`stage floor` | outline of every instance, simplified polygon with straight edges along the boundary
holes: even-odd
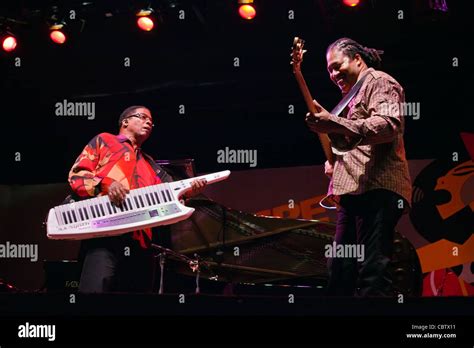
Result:
[[[388,298],[355,298],[312,296],[303,296],[288,291],[288,295],[268,296],[256,296],[246,295],[234,296],[179,293],[159,295],[155,294],[127,294],[123,293],[91,294],[63,293],[59,294],[39,293],[22,293],[0,294],[0,316],[49,316],[100,316],[105,315],[156,316],[198,316],[207,315],[230,316],[238,315],[249,316],[263,316],[272,315],[295,316],[373,316],[385,315],[389,316],[408,315],[433,316],[456,315],[474,315],[474,297]]]

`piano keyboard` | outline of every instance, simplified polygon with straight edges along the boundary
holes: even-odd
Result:
[[[194,209],[185,206],[179,202],[179,197],[191,188],[191,182],[197,179],[206,179],[208,184],[224,180],[231,174],[229,170],[188,179],[130,190],[121,206],[114,205],[106,195],[68,204],[56,206],[49,211],[47,222],[47,236],[51,239],[64,239],[77,240],[119,235],[136,230],[170,224],[186,219],[193,213]]]

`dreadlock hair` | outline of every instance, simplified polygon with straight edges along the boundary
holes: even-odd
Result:
[[[338,49],[344,54],[348,56],[352,59],[354,59],[355,55],[359,54],[367,65],[368,67],[372,67],[378,69],[381,65],[381,59],[380,55],[385,52],[380,50],[363,46],[354,40],[345,37],[337,40],[328,46],[326,53],[334,49]]]

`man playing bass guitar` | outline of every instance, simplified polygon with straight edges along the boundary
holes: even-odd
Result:
[[[361,79],[358,91],[339,115],[332,114],[314,100],[314,110],[306,115],[306,121],[309,128],[318,135],[327,134],[334,151],[333,160],[325,162],[325,172],[331,179],[331,195],[338,197],[337,223],[335,241],[336,245],[362,245],[364,252],[363,259],[348,255],[329,258],[330,276],[328,286],[328,294],[342,296],[393,296],[392,278],[388,271],[388,266],[392,256],[394,229],[403,212],[409,207],[411,196],[411,183],[403,140],[404,124],[403,112],[404,90],[393,77],[377,69],[381,64],[380,51],[365,47],[350,38],[341,38],[330,45],[326,51],[327,67],[330,78],[339,88],[345,97]]]

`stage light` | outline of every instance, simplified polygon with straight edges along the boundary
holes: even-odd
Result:
[[[137,19],[137,24],[140,29],[144,31],[150,31],[153,29],[154,25],[154,20],[152,19],[153,9],[149,8],[145,9],[142,9],[136,13]]]
[[[254,7],[250,5],[241,5],[239,9],[239,13],[242,18],[250,20],[254,18],[256,14],[256,11]]]
[[[238,3],[240,4],[239,11],[239,15],[243,18],[248,20],[252,20],[256,15],[256,10],[254,6],[253,5],[253,0],[239,0]]]
[[[57,44],[63,44],[67,41],[67,37],[64,31],[64,23],[57,23],[50,26],[50,37],[53,42]]]
[[[49,30],[49,36],[52,41],[56,44],[60,45],[64,44],[67,40],[67,33],[69,32],[66,25],[66,12],[62,9],[55,5],[51,7],[50,11],[47,17],[47,22]]]
[[[138,17],[137,23],[140,29],[144,30],[145,31],[150,31],[153,29],[154,25],[154,24],[153,20],[148,17],[140,17],[139,19]]]
[[[360,1],[361,0],[343,0],[343,3],[347,6],[354,7],[358,5],[359,5]]]
[[[17,46],[17,42],[16,38],[12,35],[11,34],[7,34],[1,38],[2,46],[3,50],[7,52],[11,52],[14,51]]]

